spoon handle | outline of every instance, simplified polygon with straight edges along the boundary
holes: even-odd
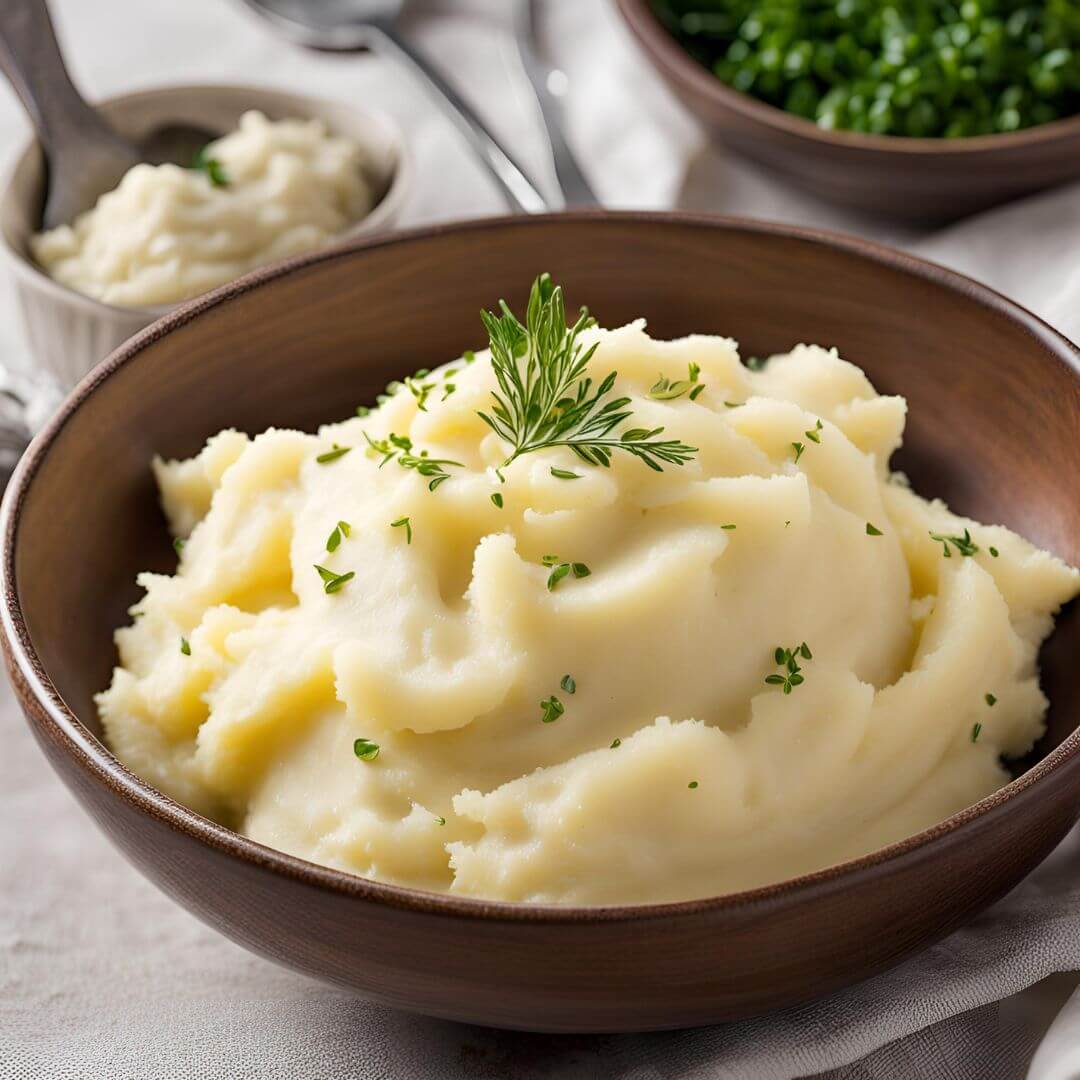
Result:
[[[45,214],[45,227],[66,223],[86,207],[72,193],[80,186],[69,181],[71,174],[82,175],[98,169],[117,174],[114,182],[138,157],[80,96],[65,68],[45,0],[0,0],[0,66],[28,111],[50,166],[49,197]]]
[[[543,213],[551,208],[547,200],[532,183],[522,169],[498,142],[478,115],[438,73],[420,53],[416,50],[387,22],[372,27],[376,46],[384,46],[387,51],[406,63],[423,82],[484,162],[514,210],[527,213]]]

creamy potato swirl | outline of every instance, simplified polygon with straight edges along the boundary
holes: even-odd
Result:
[[[587,329],[594,378],[618,371],[613,393],[630,398],[635,426],[659,427],[697,450],[685,464],[653,471],[626,453],[596,468],[559,446],[521,456],[496,476],[508,448],[481,419],[496,383],[487,351],[410,382],[371,413],[307,433],[217,434],[193,460],[154,462],[171,530],[185,540],[176,575],[142,574],[138,619],[116,634],[121,663],[98,703],[111,746],[136,773],[191,807],[291,854],[388,882],[467,896],[582,904],[683,900],[764,885],[868,852],[936,823],[1008,782],[1001,758],[1023,754],[1042,732],[1046,702],[1037,682],[1036,653],[1058,607],[1078,591],[1078,573],[1002,526],[979,525],[913,493],[887,466],[904,433],[906,401],[877,394],[863,373],[830,350],[804,345],[751,371],[729,339],[699,336],[655,342],[640,322],[614,330]],[[448,464],[441,484],[370,448],[392,434]],[[658,398],[658,378],[690,380],[703,390]]]

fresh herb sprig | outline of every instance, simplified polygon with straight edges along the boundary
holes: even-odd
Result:
[[[408,469],[414,469],[422,476],[429,480],[428,487],[433,493],[442,483],[450,478],[450,474],[446,471],[446,466],[462,467],[462,463],[448,459],[437,459],[428,457],[427,451],[413,452],[413,443],[409,437],[397,435],[391,432],[385,439],[374,439],[364,431],[364,436],[371,449],[382,456],[380,468],[395,459],[400,467]]]
[[[952,558],[951,544],[960,556],[967,557],[975,555],[979,550],[978,545],[972,540],[969,530],[965,529],[962,536],[952,536],[935,533],[931,531],[929,534],[933,540],[942,544],[944,558]]]
[[[782,669],[781,673],[771,674],[765,678],[765,684],[781,686],[784,694],[790,694],[796,686],[801,685],[804,681],[804,677],[801,673],[802,669],[798,662],[799,657],[806,660],[812,659],[812,653],[805,641],[799,645],[791,648],[777,647],[774,653],[775,663]]]
[[[355,577],[355,571],[349,571],[340,575],[316,563],[314,568],[318,573],[323,583],[325,594],[332,594],[341,590],[345,584]]]
[[[552,569],[547,580],[547,591],[553,591],[561,580],[571,574],[578,579],[590,576],[591,570],[586,564],[579,562],[562,561],[558,555],[548,554],[541,557],[541,564]]]
[[[612,371],[597,385],[584,373],[598,345],[584,346],[579,342],[580,333],[595,322],[583,307],[575,323],[568,328],[562,290],[544,273],[533,282],[524,325],[519,321],[504,300],[500,302],[501,316],[485,311],[480,314],[490,339],[491,363],[498,385],[490,412],[477,413],[511,449],[502,467],[528,452],[566,445],[580,458],[589,464],[608,467],[615,451],[629,452],[655,471],[662,471],[664,463],[683,466],[698,450],[677,440],[658,439],[664,428],[630,428],[617,437],[611,433],[631,415],[629,397],[609,398],[617,375]]]
[[[692,362],[688,366],[688,378],[684,380],[670,380],[662,374],[649,391],[649,396],[656,400],[672,400],[688,394],[691,401],[695,400],[705,389],[705,384],[699,382],[700,366]]]
[[[225,187],[229,185],[230,180],[220,161],[209,153],[209,144],[200,149],[193,159],[192,169],[205,173],[212,185],[216,187]]]

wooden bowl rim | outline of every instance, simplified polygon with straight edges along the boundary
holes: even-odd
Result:
[[[642,921],[708,915],[733,918],[753,907],[760,913],[845,889],[854,878],[883,872],[888,865],[932,857],[930,846],[1002,807],[1068,763],[1080,771],[1080,726],[1057,747],[1014,781],[935,826],[867,855],[767,886],[719,896],[652,904],[578,906],[499,901],[455,896],[387,884],[316,864],[270,848],[200,815],[165,795],[128,770],[67,706],[47,674],[34,647],[20,604],[14,568],[20,518],[32,481],[66,423],[105,381],[160,339],[212,309],[221,308],[252,291],[314,266],[358,259],[387,245],[404,246],[448,235],[481,234],[512,228],[544,228],[550,225],[630,226],[663,230],[671,226],[770,236],[839,250],[916,277],[1006,317],[1043,346],[1080,382],[1080,349],[1032,313],[988,287],[951,270],[884,245],[833,232],[741,218],[687,213],[586,210],[542,215],[496,217],[413,228],[389,235],[362,238],[350,245],[302,255],[258,270],[175,309],[131,338],[84,377],[26,451],[9,484],[0,509],[0,580],[3,645],[27,686],[15,688],[21,697],[32,696],[63,746],[85,771],[146,814],[207,846],[311,887],[409,911],[459,919],[520,923],[577,924]]]
[[[959,137],[954,139],[883,135],[821,128],[808,120],[726,85],[692,57],[661,23],[651,8],[649,0],[616,0],[617,8],[636,38],[657,65],[714,102],[766,126],[806,141],[851,150],[869,150],[897,155],[957,155],[1021,149],[1039,143],[1051,143],[1080,135],[1080,113],[1013,132]]]

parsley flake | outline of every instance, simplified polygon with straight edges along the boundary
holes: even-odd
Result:
[[[191,656],[191,649],[189,641],[185,637],[181,637],[180,642],[180,652],[186,656]]]
[[[209,153],[209,144],[198,151],[193,160],[192,166],[194,170],[204,172],[213,187],[226,187],[229,183],[229,178],[220,161]]]
[[[779,646],[774,650],[774,662],[782,669],[781,673],[770,674],[765,679],[765,684],[781,686],[784,694],[790,694],[795,687],[802,684],[804,680],[798,658],[809,660],[813,659],[811,651],[805,641],[799,645],[791,648],[786,648]]]
[[[334,443],[331,450],[325,452],[318,455],[315,459],[317,463],[322,464],[330,463],[339,459],[351,451],[352,447],[342,447]]]
[[[582,474],[573,472],[573,471],[552,467],[550,470],[551,475],[556,478],[570,480],[582,478]]]
[[[327,539],[325,547],[327,551],[332,553],[339,547],[342,540],[350,535],[351,527],[347,521],[339,520]]]
[[[621,746],[621,738],[615,738],[611,743],[609,748],[613,749],[617,748]]]
[[[987,693],[984,700],[988,706],[992,707],[996,704],[997,700],[996,696],[992,693]]]
[[[931,530],[929,534],[933,540],[942,544],[944,558],[951,558],[950,544],[961,556],[968,557],[975,555],[979,550],[978,545],[973,542],[969,530],[965,528],[963,536],[952,536],[934,533]]]
[[[407,544],[411,545],[412,535],[412,530],[409,516],[405,516],[391,522],[391,528],[395,528],[404,527],[407,539]]]
[[[570,674],[565,674],[560,682],[561,689],[567,693],[573,695],[576,691],[576,682]]]
[[[883,532],[871,523],[866,521],[866,534],[869,536],[882,536]]]
[[[495,506],[501,510],[504,506],[503,494],[497,492],[490,495],[490,500]]]
[[[324,584],[324,593],[331,594],[338,592],[349,581],[355,577],[355,571],[349,571],[343,574],[338,574],[318,564],[314,564],[314,566]]]
[[[688,783],[687,787],[692,790],[698,788],[699,784],[697,780],[693,780]]]
[[[805,450],[805,445],[801,442],[792,442],[791,445],[795,453],[794,460],[796,464],[798,463]]]
[[[542,723],[552,723],[565,713],[565,707],[553,694],[549,698],[540,702],[540,707],[542,711]]]
[[[983,727],[982,723],[976,722],[972,727],[970,739],[973,744],[977,742]]]
[[[378,757],[380,750],[379,744],[365,738],[358,738],[354,741],[353,748],[354,754],[358,759],[369,762],[374,760]]]

